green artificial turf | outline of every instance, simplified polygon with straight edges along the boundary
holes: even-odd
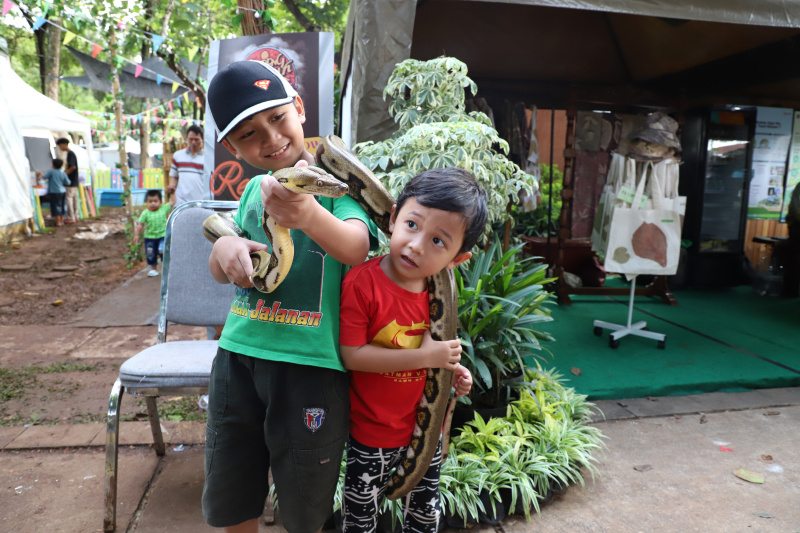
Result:
[[[653,297],[637,297],[634,302],[633,323],[644,320],[651,331],[667,334],[666,349],[658,349],[656,340],[632,336],[622,337],[618,349],[609,348],[608,329],[599,337],[594,334],[593,320],[622,324],[627,324],[628,296],[571,296],[572,306],[551,305],[554,321],[541,326],[557,339],[546,346],[554,355],[541,363],[544,368],[555,368],[568,379],[567,384],[591,399],[613,399],[652,396],[686,395],[707,392],[732,392],[764,388],[800,386],[800,299],[786,299],[756,295],[748,285],[721,290],[684,290],[675,292],[679,306],[670,306]]]

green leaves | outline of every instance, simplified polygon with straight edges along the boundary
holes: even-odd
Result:
[[[540,323],[551,320],[549,310],[544,306],[552,296],[542,286],[551,280],[546,278],[546,266],[533,262],[533,258],[521,258],[521,247],[515,247],[504,252],[496,239],[487,251],[477,251],[471,260],[460,265],[454,272],[458,291],[459,333],[465,348],[461,361],[475,376],[476,395],[481,394],[496,405],[510,397],[510,386],[503,386],[502,381],[523,372],[528,365],[526,358],[541,358],[545,350],[539,341],[553,339],[548,333],[536,329]]]
[[[353,148],[364,164],[374,171],[392,193],[397,195],[407,181],[420,172],[432,168],[459,167],[471,172],[489,194],[489,222],[501,222],[507,218],[506,208],[509,202],[517,202],[520,189],[532,195],[538,186],[534,177],[525,173],[502,154],[508,154],[508,143],[500,137],[485,114],[477,112],[465,113],[466,87],[475,95],[478,87],[468,78],[466,65],[456,58],[446,57],[427,61],[407,60],[397,65],[384,90],[384,98],[389,100],[388,111],[400,128],[391,139],[378,143],[360,143]],[[384,164],[383,156],[389,158],[388,164]]]

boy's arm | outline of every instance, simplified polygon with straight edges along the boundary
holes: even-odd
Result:
[[[252,278],[253,268],[249,253],[256,251],[268,251],[267,245],[239,237],[225,236],[219,238],[214,244],[209,260],[209,269],[212,276],[218,283],[225,284],[231,282],[243,288],[253,288]]]
[[[314,199],[312,195],[295,193],[285,188],[272,176],[267,176],[261,181],[263,207],[277,224],[287,228],[300,229],[324,249],[326,253],[343,264],[352,266],[365,262],[370,246],[368,227],[362,221],[355,219],[341,220],[328,211]]]
[[[433,340],[428,330],[424,334],[422,343],[419,348],[397,349],[381,347],[368,344],[361,346],[340,346],[341,355],[346,369],[367,372],[388,372],[410,370],[421,368],[442,368],[452,370],[456,369],[460,360],[462,349],[460,340],[440,341]]]
[[[133,238],[133,244],[137,244],[138,241],[140,236],[143,232],[145,228],[146,224],[146,223],[142,222],[141,219],[138,221],[137,228],[135,234]]]

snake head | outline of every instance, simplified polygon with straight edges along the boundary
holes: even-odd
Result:
[[[273,175],[279,183],[289,190],[298,193],[302,193],[333,198],[338,198],[346,195],[349,189],[348,185],[318,167],[312,166],[306,166],[302,167],[292,167],[286,168],[276,171]]]

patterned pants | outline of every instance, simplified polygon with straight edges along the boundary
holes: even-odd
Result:
[[[362,445],[350,437],[347,449],[347,458],[342,509],[343,515],[343,533],[371,533],[375,531],[381,503],[390,474],[393,468],[400,463],[406,453],[407,447],[393,448],[374,448]],[[436,533],[442,518],[439,485],[441,462],[441,441],[440,441],[430,466],[421,481],[403,500],[403,533]]]

